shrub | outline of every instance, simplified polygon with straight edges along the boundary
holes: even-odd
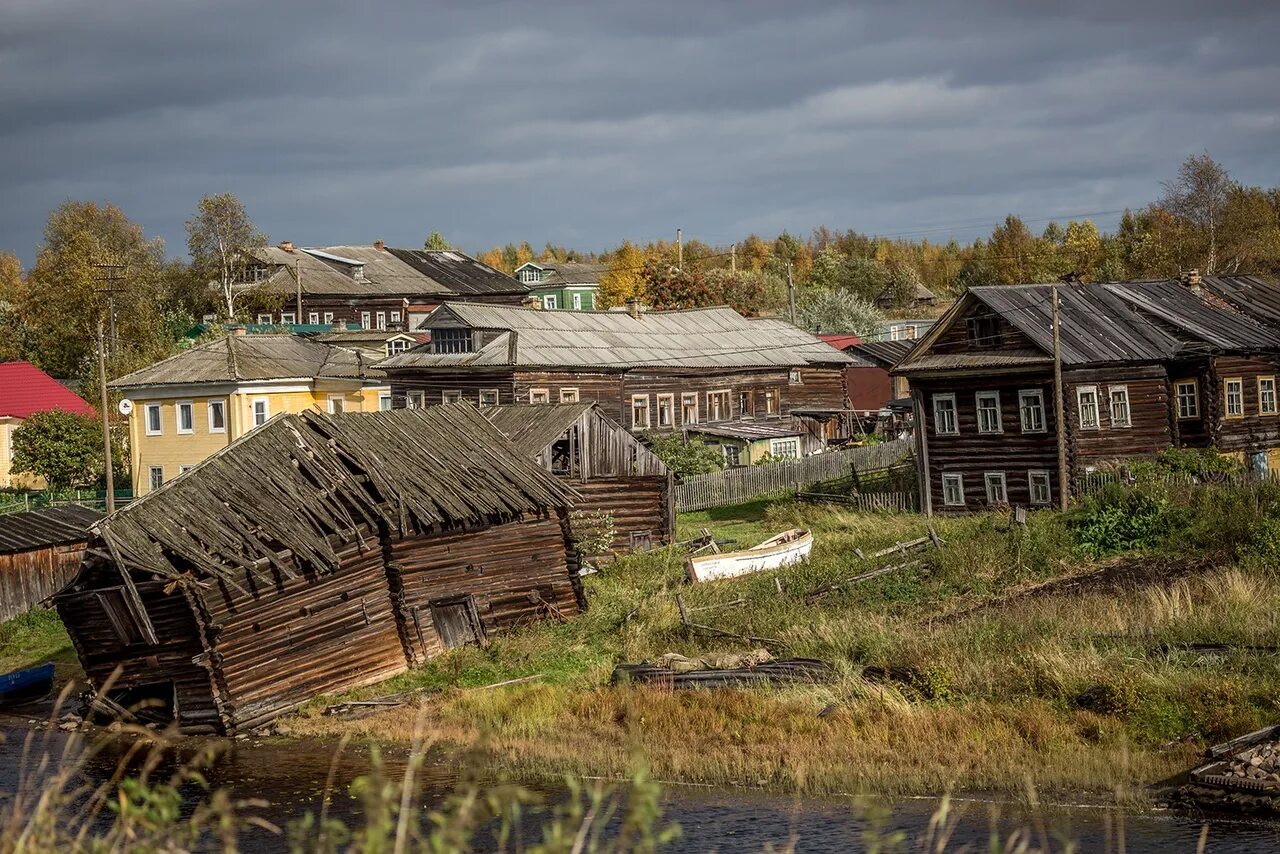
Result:
[[[646,443],[650,448],[671,470],[679,478],[717,471],[723,468],[725,464],[723,454],[718,448],[707,445],[699,439],[692,439],[687,442],[678,434],[658,434],[650,433],[645,436]]]
[[[1154,548],[1162,543],[1171,522],[1169,518],[1171,505],[1166,496],[1145,489],[1112,484],[1097,494],[1085,499],[1069,520],[1077,548],[1094,558],[1122,551]]]

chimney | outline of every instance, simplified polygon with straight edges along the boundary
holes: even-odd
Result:
[[[383,251],[385,248],[385,242],[380,239],[374,241],[373,246],[374,250]]]
[[[281,241],[278,245],[280,249],[281,249],[287,252],[293,252],[295,247],[292,241]]]
[[[1181,282],[1194,290],[1200,286],[1202,281],[1201,276],[1198,269],[1190,269],[1181,273],[1180,278]]]
[[[236,323],[227,324],[226,329],[229,335],[239,337],[246,335],[246,329],[244,325]]]
[[[626,304],[628,312],[633,319],[640,320],[642,315],[642,308],[640,300],[635,297],[628,299]]]
[[[532,294],[525,297],[521,303],[523,307],[539,310],[543,307],[541,298]]]

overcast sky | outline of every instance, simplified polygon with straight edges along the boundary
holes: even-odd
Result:
[[[1186,155],[1207,149],[1242,182],[1280,184],[1280,2],[916,3],[650,2],[598,3],[270,0],[0,0],[0,245],[32,261],[48,211],[67,198],[112,201],[177,254],[185,254],[183,225],[201,194],[234,191],[269,237],[310,245],[371,242],[415,247],[434,228],[468,251],[520,239],[594,249],[683,233],[712,243],[817,226],[942,239],[984,234],[1008,211],[1020,213],[1038,230],[1048,217],[1090,213],[1110,227],[1118,209],[1147,203]]]

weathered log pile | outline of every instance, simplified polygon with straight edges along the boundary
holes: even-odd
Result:
[[[276,418],[173,481],[95,526],[81,572],[57,603],[94,689],[102,690],[117,667],[124,668],[110,689],[116,702],[162,703],[189,730],[228,732],[255,727],[320,693],[344,690],[382,680],[450,645],[483,642],[487,633],[527,617],[573,615],[583,604],[567,521],[573,490],[522,455],[474,409],[466,405],[333,416],[314,413]]]

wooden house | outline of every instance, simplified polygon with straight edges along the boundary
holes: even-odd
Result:
[[[259,725],[315,696],[378,682],[459,643],[483,643],[492,632],[540,615],[572,616],[584,605],[568,523],[571,489],[522,455],[475,408],[450,406],[423,410],[334,415],[312,412],[281,416],[93,527],[86,558],[75,580],[56,602],[92,687],[101,691],[119,667],[110,695],[125,707],[148,700],[188,731],[229,733]]]
[[[632,434],[608,416],[594,403],[534,405],[509,405],[483,408],[483,414],[514,443],[518,451],[572,486],[578,496],[574,504],[574,513],[606,513],[612,518],[614,529],[613,552],[622,552],[672,543],[675,529],[673,477],[666,465]]]
[[[424,323],[432,341],[377,364],[391,378],[393,405],[426,406],[463,400],[482,405],[593,402],[615,421],[635,432],[674,432],[690,426],[746,420],[765,421],[803,417],[813,422],[815,430],[833,438],[847,428],[840,416],[846,412],[842,370],[850,358],[806,332],[777,319],[748,319],[727,307],[670,312],[578,311],[566,312],[451,302],[438,308]]]
[[[14,435],[24,420],[34,414],[47,411],[58,410],[81,415],[93,416],[97,413],[92,406],[68,388],[29,362],[16,361],[12,362],[0,362],[0,488],[42,489],[45,485],[43,478],[29,473],[19,473],[12,470],[14,455]]]
[[[1057,440],[1052,322],[1052,285],[972,287],[902,360],[893,372],[911,380],[925,511],[960,511],[1007,504],[1048,506],[1058,501],[1060,460],[1072,476],[1110,461],[1151,455],[1168,446],[1213,444],[1257,451],[1269,448],[1280,413],[1275,413],[1275,368],[1280,336],[1208,294],[1175,281],[1059,285],[1063,405],[1065,415],[1062,447]]]
[[[89,526],[103,515],[92,508],[70,505],[0,515],[0,622],[4,622],[47,602],[73,578],[79,569],[83,557]]]

